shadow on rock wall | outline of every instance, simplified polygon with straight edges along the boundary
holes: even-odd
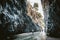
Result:
[[[33,22],[31,18],[26,14],[26,0],[0,0],[0,39],[2,40],[2,39],[5,40],[6,39],[6,37],[13,35],[23,33],[30,32],[34,31],[33,32],[39,31],[41,29],[38,30],[39,26]],[[38,27],[38,28],[37,29],[37,27]],[[5,39],[4,39],[4,38],[5,38]]]

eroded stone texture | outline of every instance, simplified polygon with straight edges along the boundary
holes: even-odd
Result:
[[[42,0],[42,4],[44,9],[45,14],[44,12],[45,16],[44,14],[45,18],[44,16],[45,20],[45,22],[47,30],[47,35],[54,37],[60,37],[60,20],[59,22],[60,18],[60,1],[58,0]]]
[[[28,10],[26,9],[26,0],[0,0],[0,38],[2,40],[3,39],[3,40],[7,40],[7,38],[9,38],[10,36],[15,35],[15,34],[26,33],[26,32],[32,32],[33,31],[33,32],[39,31],[40,29],[38,30],[37,27],[39,27],[39,26],[37,26],[37,24],[36,24],[32,21],[32,19],[26,14],[26,10]],[[8,37],[9,36],[9,37]]]
[[[60,22],[60,20],[59,22],[60,18],[59,8],[60,10],[59,6],[58,2],[59,4],[58,0],[50,0],[49,3],[49,16],[48,27],[48,31],[50,36],[56,37],[60,37],[60,24],[59,26]]]

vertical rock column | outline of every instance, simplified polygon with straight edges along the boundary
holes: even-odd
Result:
[[[48,21],[48,25],[47,29],[48,27],[47,31],[49,36],[56,37],[60,37],[60,24],[59,26],[60,22],[59,19],[60,21],[60,12],[59,11],[60,7],[59,6],[60,4],[58,4],[59,2],[58,1],[60,0],[49,0],[49,16]]]

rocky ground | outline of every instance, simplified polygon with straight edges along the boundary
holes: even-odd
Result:
[[[60,38],[58,38],[46,37],[45,33],[43,32],[36,32],[32,33],[33,32],[29,33],[26,33],[15,35],[17,38],[13,40],[60,40]]]
[[[46,40],[46,37],[44,33],[42,32],[32,32],[30,33],[26,33],[15,35],[16,38],[13,40]]]
[[[60,40],[60,38],[56,38],[48,37],[47,38],[46,40]]]

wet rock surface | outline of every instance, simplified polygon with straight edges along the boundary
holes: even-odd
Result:
[[[47,31],[47,35],[53,37],[58,38],[56,37],[60,38],[60,20],[59,22],[60,18],[60,1],[58,0],[42,0],[43,7],[45,12],[46,12],[45,15],[45,20]]]
[[[10,37],[12,38],[9,38],[7,37],[8,40],[46,40],[46,36],[47,35],[43,34],[43,32],[32,32],[28,33],[19,34],[12,36]],[[38,35],[37,36],[37,34],[38,34]]]
[[[32,32],[33,31],[33,32],[39,31],[40,29],[38,30],[38,28],[40,28],[39,26],[37,26],[37,24],[35,24],[29,16],[26,14],[26,11],[27,9],[26,9],[26,0],[0,0],[0,38],[1,40],[6,40],[6,37],[10,36],[10,35],[16,35],[16,34],[20,34],[20,33],[27,33],[27,32]],[[38,27],[38,28],[37,28]]]
[[[60,37],[60,20],[59,22],[60,18],[60,10],[59,12],[60,6],[59,8],[60,4],[59,6],[58,2],[59,4],[58,0],[50,0],[49,3],[49,13],[48,24],[48,28],[47,32],[49,33],[49,36],[56,37]]]

